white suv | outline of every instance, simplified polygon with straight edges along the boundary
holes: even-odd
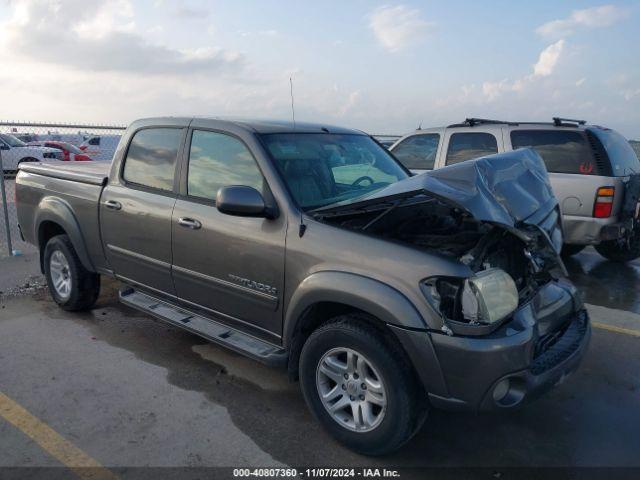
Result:
[[[548,170],[550,181],[562,211],[564,242],[563,254],[568,255],[578,253],[587,245],[594,245],[599,253],[610,260],[626,262],[640,257],[640,221],[639,217],[640,181],[640,163],[633,149],[625,138],[614,130],[592,125],[586,125],[586,121],[555,118],[550,122],[509,122],[471,118],[462,123],[438,128],[420,129],[399,139],[389,150],[406,167],[416,173],[451,165],[475,158],[530,146],[541,156]]]
[[[11,134],[0,134],[0,155],[2,158],[2,170],[7,173],[18,171],[18,164],[25,162],[48,161],[63,160],[63,152],[56,149],[45,147],[29,146]]]

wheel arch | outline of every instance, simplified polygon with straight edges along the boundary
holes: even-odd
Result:
[[[96,271],[88,253],[80,227],[71,208],[68,203],[58,198],[52,197],[45,197],[40,202],[37,208],[38,213],[35,223],[35,238],[37,239],[40,255],[40,261],[41,271],[44,271],[44,248],[49,240],[54,236],[62,234],[67,234],[83,266],[89,271],[94,272]]]
[[[373,327],[394,343],[398,342],[396,334],[390,329],[389,325],[407,328],[426,329],[426,324],[412,303],[397,290],[377,280],[346,272],[329,271],[312,274],[301,283],[292,296],[285,317],[283,343],[289,351],[288,371],[291,378],[296,378],[300,353],[306,339],[315,329],[330,319],[343,314],[358,314],[359,320]]]

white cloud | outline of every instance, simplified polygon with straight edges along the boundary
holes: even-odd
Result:
[[[488,81],[483,82],[481,90],[485,100],[488,102],[493,102],[504,94],[510,92],[522,92],[541,78],[550,76],[554,72],[563,51],[565,43],[565,40],[560,40],[545,48],[540,54],[537,62],[533,66],[533,72],[513,81],[506,78],[496,82]],[[584,82],[584,79],[582,79],[577,82]]]
[[[541,52],[538,61],[534,66],[534,76],[548,76],[552,74],[557,64],[564,47],[565,41],[562,39],[550,45]]]
[[[623,90],[622,95],[626,101],[630,101],[636,97],[640,96],[640,88],[636,89],[633,89]]]
[[[536,31],[541,36],[552,38],[556,38],[565,37],[571,35],[579,28],[599,28],[608,27],[614,24],[628,15],[628,10],[614,5],[609,4],[573,11],[568,18],[554,20],[546,23],[537,28]]]
[[[423,20],[419,10],[409,8],[403,5],[396,6],[381,6],[374,10],[369,16],[369,26],[372,30],[379,43],[390,52],[396,52],[404,49],[411,45],[420,41],[432,28],[436,24]]]
[[[83,18],[73,25],[72,29],[81,39],[102,38],[115,32],[132,32],[135,27],[133,7],[129,0],[112,0],[103,2],[95,6],[91,16]],[[57,21],[64,19],[69,12],[60,5],[53,8],[56,13]],[[33,21],[33,15],[29,15],[32,23]]]
[[[224,73],[241,69],[244,62],[240,54],[215,47],[208,47],[204,49],[178,50],[162,45],[151,44],[141,35],[136,32],[132,6],[128,0],[68,0],[64,2],[49,2],[45,0],[22,0],[13,18],[0,26],[0,47],[13,54],[34,61],[85,70],[159,74]],[[57,35],[52,40],[52,32],[66,31],[66,35]],[[70,23],[76,25],[71,31],[67,28]]]

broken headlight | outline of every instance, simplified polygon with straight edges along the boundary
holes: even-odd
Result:
[[[517,288],[513,279],[509,274],[498,268],[491,268],[477,273],[469,278],[435,277],[423,281],[423,291],[430,304],[447,320],[472,325],[495,325],[503,320],[517,309],[519,301]]]

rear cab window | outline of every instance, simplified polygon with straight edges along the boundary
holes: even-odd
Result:
[[[434,168],[440,137],[436,132],[431,134],[420,134],[409,137],[398,144],[392,151],[393,155],[408,169],[426,170],[430,170]]]
[[[446,165],[451,165],[468,160],[498,153],[498,146],[496,137],[493,134],[485,132],[458,132],[451,134],[447,150],[446,161]]]
[[[607,175],[603,157],[596,156],[587,136],[584,132],[572,130],[552,130],[533,129],[529,130],[512,130],[510,136],[513,150],[531,146],[542,158],[549,173],[558,173],[592,175]]]
[[[177,158],[184,130],[175,128],[146,128],[135,133],[131,141],[124,161],[123,176],[125,182],[144,187],[165,191],[173,191]]]

